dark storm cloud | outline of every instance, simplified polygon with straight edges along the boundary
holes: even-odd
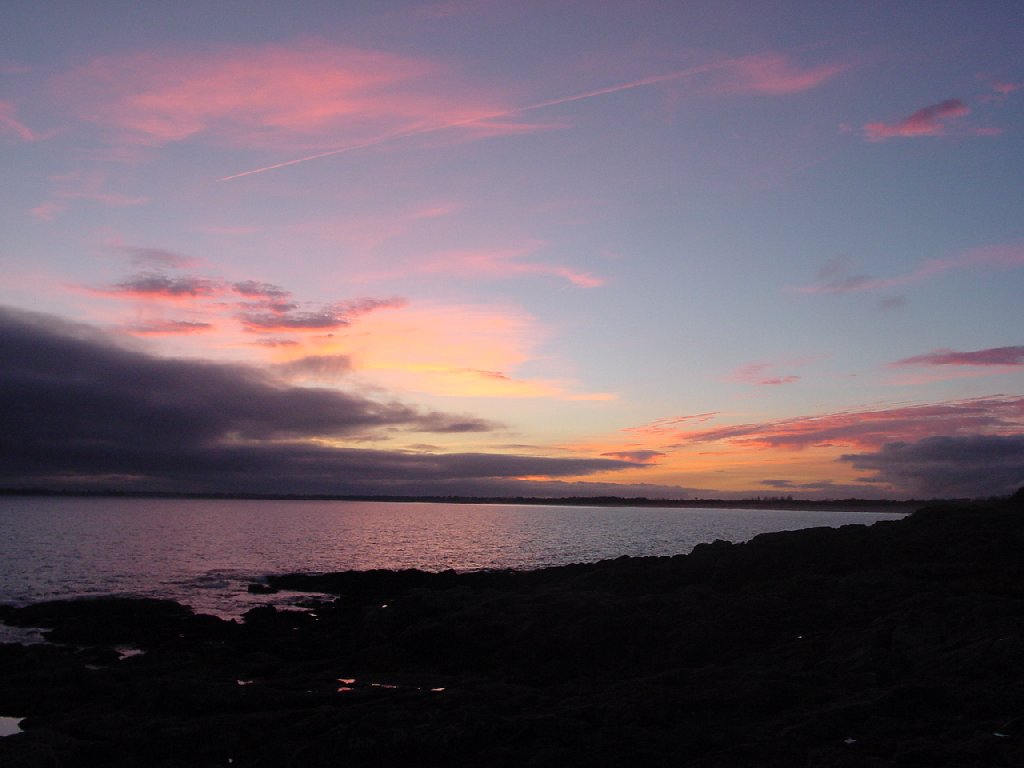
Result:
[[[441,455],[334,447],[309,438],[359,438],[382,429],[442,433],[487,431],[495,426],[474,417],[424,411],[397,403],[382,403],[334,390],[288,387],[258,370],[242,366],[156,358],[112,344],[92,328],[64,323],[50,316],[0,309],[0,401],[3,405],[0,427],[0,482],[4,485],[110,486],[183,491],[207,490],[306,493],[395,493],[395,487],[428,494],[433,489],[480,488],[524,476],[566,477],[637,466],[633,463],[606,459],[569,459],[470,453]]]
[[[872,482],[889,484],[901,492],[918,497],[978,497],[1009,494],[1024,485],[1024,435],[997,436],[975,435],[929,437],[913,443],[890,443],[871,453],[843,455],[840,459],[853,465],[856,469],[872,473],[866,480]]]

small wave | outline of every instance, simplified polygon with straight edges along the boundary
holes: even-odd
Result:
[[[193,587],[201,589],[228,589],[231,585],[231,581],[224,579],[199,579],[194,582]]]
[[[47,630],[43,628],[25,627],[15,627],[0,623],[0,644],[10,644],[33,645],[40,644],[46,642],[42,633]]]

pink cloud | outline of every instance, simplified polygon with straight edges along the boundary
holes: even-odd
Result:
[[[767,362],[752,363],[739,367],[727,376],[725,380],[746,384],[765,386],[775,386],[792,383],[800,380],[801,376],[793,374],[781,374],[776,372],[779,367],[798,368],[827,359],[828,355],[819,354]]]
[[[12,133],[25,141],[32,142],[38,140],[40,137],[26,125],[16,118],[16,109],[11,103],[0,100],[0,132]]]
[[[395,270],[364,276],[364,279],[378,279],[399,277],[414,274],[450,274],[463,277],[478,276],[493,278],[505,278],[534,275],[543,275],[561,278],[579,287],[590,288],[598,287],[606,283],[602,278],[564,266],[532,261],[525,261],[521,258],[536,251],[535,245],[501,249],[462,249],[444,252],[427,257],[417,263],[408,263]]]
[[[328,137],[332,142],[376,140],[383,135],[398,134],[500,111],[493,93],[471,87],[433,61],[383,52],[304,41],[296,43],[185,52],[164,52],[99,58],[55,80],[53,86],[60,97],[73,102],[80,117],[115,129],[123,139],[142,144],[156,145],[204,136],[235,146],[289,148],[321,146]],[[501,129],[492,124],[485,128],[492,132]],[[522,131],[521,125],[508,130]]]
[[[819,281],[814,284],[795,288],[797,292],[811,294],[843,294],[866,291],[878,291],[920,282],[952,271],[977,268],[1013,269],[1024,265],[1024,243],[983,246],[967,250],[950,257],[925,260],[909,273],[887,278],[876,278],[868,275],[844,276],[840,272],[842,268],[835,268],[835,262],[830,262],[819,274]]]
[[[648,435],[656,435],[673,434],[677,432],[680,424],[695,424],[704,423],[718,417],[718,411],[698,414],[677,416],[662,418],[640,426],[622,428],[620,432]]]
[[[107,189],[107,178],[102,172],[74,172],[51,177],[53,188],[49,199],[31,210],[34,216],[44,220],[52,220],[59,213],[67,208],[67,201],[88,201],[111,207],[129,207],[143,205],[149,202],[149,198],[144,196],[136,196],[114,192]]]
[[[992,84],[992,89],[1001,95],[1006,96],[1020,89],[1024,88],[1024,83],[1015,83],[1002,81],[1004,82],[996,82]]]
[[[905,358],[891,364],[895,366],[915,366],[919,365],[936,366],[952,365],[957,366],[1024,366],[1024,346],[1007,346],[967,352],[958,352],[947,349],[938,350],[922,355]]]
[[[970,110],[964,102],[958,99],[950,99],[924,108],[895,123],[890,124],[878,122],[865,124],[863,130],[866,138],[871,141],[883,141],[890,138],[899,137],[905,138],[927,136],[945,136],[947,122],[953,119],[963,117],[969,114]]]
[[[993,396],[977,399],[834,413],[750,424],[733,425],[704,430],[681,430],[675,434],[676,444],[669,447],[719,442],[752,448],[800,450],[812,447],[841,446],[876,448],[886,443],[898,441],[910,442],[935,435],[987,434],[992,435],[1019,434],[1024,431],[1024,396]]]
[[[519,257],[533,249],[504,249],[502,250],[477,250],[455,251],[442,255],[435,261],[423,264],[423,272],[449,272],[459,274],[469,273],[500,278],[530,275],[547,275],[561,278],[579,287],[592,288],[604,285],[604,279],[566,267],[536,262],[519,261]]]
[[[728,93],[750,93],[783,94],[801,91],[816,87],[849,67],[843,64],[824,65],[810,69],[801,69],[790,63],[788,58],[779,54],[762,55],[712,61],[682,70],[659,74],[523,105],[489,110],[464,110],[461,116],[452,113],[445,119],[438,121],[424,121],[411,127],[385,132],[374,137],[313,154],[232,174],[218,179],[225,181],[262,173],[383,144],[395,140],[456,129],[471,131],[482,136],[501,135],[568,127],[562,122],[537,124],[508,122],[510,118],[527,113],[585,100],[613,95],[620,92],[709,75],[718,76],[721,82],[716,90]]]
[[[1020,369],[1012,366],[981,366],[971,367],[949,366],[929,366],[893,377],[886,382],[894,386],[912,386],[917,387],[938,382],[943,382],[968,379],[978,379],[1000,374],[1014,372]]]
[[[770,95],[782,95],[806,91],[817,87],[850,68],[848,64],[833,63],[809,67],[801,67],[792,62],[789,57],[778,53],[768,53],[742,57],[731,61],[725,71],[725,79],[724,90],[740,93],[758,93]]]
[[[741,383],[757,385],[779,385],[792,383],[800,379],[800,375],[773,375],[769,373],[776,365],[772,363],[754,363],[742,366],[731,373],[727,379]]]
[[[51,200],[46,201],[31,209],[31,214],[38,219],[46,221],[51,221],[55,219],[59,213],[65,210],[66,206],[59,202]]]
[[[1013,82],[1005,79],[997,79],[986,73],[978,73],[977,78],[980,82],[984,83],[989,90],[989,92],[980,97],[980,101],[987,103],[999,102],[1003,102],[1013,93],[1024,88],[1024,83]]]

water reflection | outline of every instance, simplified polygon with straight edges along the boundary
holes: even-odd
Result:
[[[403,685],[379,682],[360,683],[354,678],[340,678],[336,678],[337,682],[341,684],[337,689],[337,693],[347,693],[366,688],[381,690],[401,690],[422,691],[426,690],[432,693],[438,693],[446,691],[446,687],[432,687],[425,689],[419,686]]]
[[[892,519],[900,514],[841,511],[541,506],[317,501],[189,500],[154,499],[5,497],[0,502],[5,534],[0,540],[0,602],[21,603],[76,596],[111,594],[167,597],[224,618],[236,617],[257,604],[302,598],[248,593],[248,585],[263,582],[267,573],[416,568],[427,570],[527,569],[617,557],[688,553],[696,544],[716,540],[743,541],[761,532]]]

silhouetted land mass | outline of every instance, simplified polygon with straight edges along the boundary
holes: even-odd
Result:
[[[569,506],[612,506],[686,508],[846,509],[869,511],[909,511],[919,508],[924,504],[961,503],[967,500],[932,499],[928,500],[863,499],[855,498],[809,500],[777,495],[732,499],[707,498],[663,499],[641,497],[595,496],[553,497],[361,495],[299,494],[273,494],[234,492],[181,493],[104,490],[91,491],[38,488],[0,488],[0,496],[203,499],[274,500],[405,502],[456,504],[495,504]]]
[[[200,615],[170,601],[111,599],[47,603],[0,610],[7,624],[48,627],[51,645],[0,645],[0,714],[25,716],[23,733],[0,739],[0,764],[7,766],[701,766],[1024,766],[1024,491],[1003,502],[928,507],[896,521],[760,535],[745,544],[705,543],[686,556],[619,559],[525,572],[440,573],[375,571],[275,577],[267,588],[325,591],[335,597],[310,601],[311,612],[252,609],[241,624]],[[137,646],[146,653],[119,661],[115,645]]]

